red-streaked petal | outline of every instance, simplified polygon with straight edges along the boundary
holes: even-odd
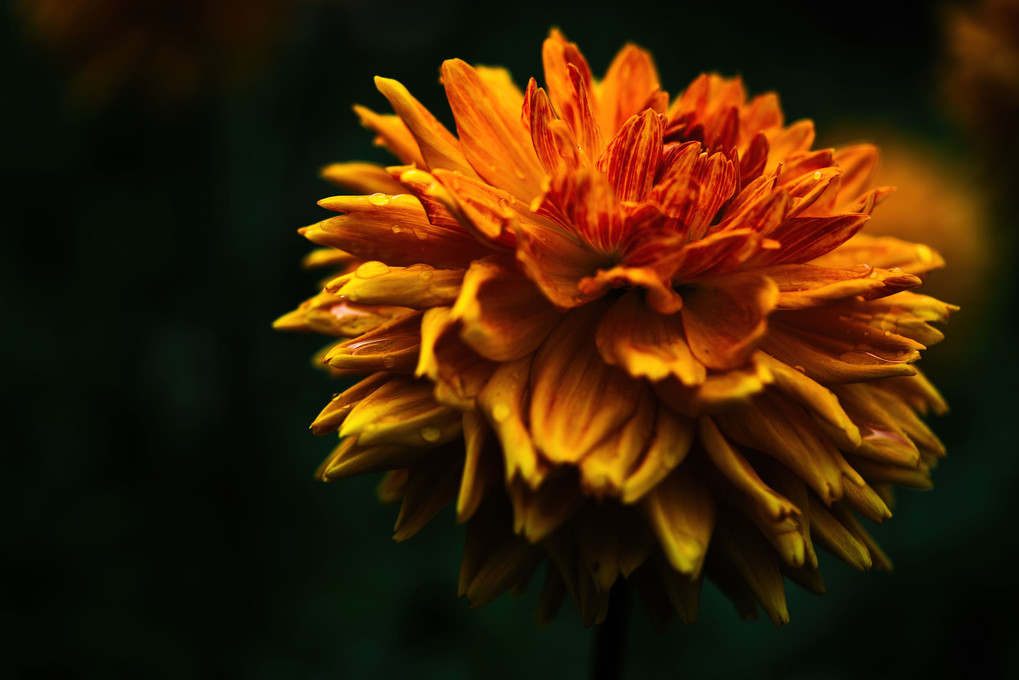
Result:
[[[663,124],[660,115],[648,108],[643,113],[633,115],[612,139],[603,153],[598,159],[596,165],[608,178],[618,200],[634,202],[643,200],[652,186],[661,156]]]
[[[528,132],[520,121],[520,109],[510,110],[504,108],[504,101],[498,92],[493,92],[474,68],[459,59],[443,61],[442,79],[456,123],[461,147],[471,165],[481,178],[492,185],[510,192],[522,200],[529,201],[539,193],[542,171],[533,150]]]
[[[532,206],[533,212],[564,224],[593,250],[605,256],[616,251],[623,237],[624,216],[608,179],[598,170],[581,168],[573,172],[561,172],[552,178],[547,189]]]
[[[528,85],[528,100],[529,104],[528,119],[532,143],[539,160],[546,173],[552,175],[561,170],[571,171],[576,169],[580,164],[575,137],[568,124],[556,118],[550,102],[544,90],[536,87],[533,77]]]
[[[869,219],[868,215],[855,213],[822,217],[790,217],[766,235],[780,244],[778,249],[760,251],[747,262],[747,266],[756,267],[792,263],[802,263],[814,260],[834,250],[854,237]],[[826,266],[838,267],[824,262]],[[853,262],[848,268],[860,262]],[[817,264],[822,264],[822,260],[817,260]]]

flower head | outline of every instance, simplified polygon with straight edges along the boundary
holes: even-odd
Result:
[[[787,125],[774,93],[748,99],[741,81],[703,74],[674,99],[661,89],[650,54],[627,45],[598,82],[576,46],[554,30],[542,47],[546,89],[531,79],[522,93],[504,71],[451,60],[442,64],[442,80],[457,126],[454,136],[396,80],[375,79],[396,115],[382,115],[357,107],[361,120],[403,165],[340,164],[325,168],[324,176],[361,194],[320,201],[341,214],[301,230],[322,247],[311,262],[342,267],[323,291],[277,322],[277,327],[321,332],[342,338],[319,358],[337,375],[368,375],[329,403],[311,427],[319,435],[339,430],[340,444],[318,471],[325,481],[389,469],[379,495],[402,503],[394,538],[407,539],[450,501],[468,530],[459,588],[476,607],[525,581],[539,562],[549,561],[539,616],[549,616],[568,591],[589,624],[604,619],[610,590],[619,578],[633,578],[656,611],[665,603],[685,621],[694,620],[702,576],[714,579],[747,616],[760,606],[778,625],[788,620],[782,576],[822,592],[815,542],[860,570],[891,565],[857,519],[887,520],[893,484],[927,489],[930,469],[945,450],[916,412],[945,411],[943,399],[913,366],[923,348],[943,338],[928,322],[946,320],[951,305],[909,291],[942,259],[926,246],[856,234],[890,190],[870,186],[878,152],[871,146],[813,150],[814,126],[807,120]]]

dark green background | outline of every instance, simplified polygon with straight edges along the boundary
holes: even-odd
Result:
[[[865,2],[672,6],[524,3],[440,2],[317,3],[301,9],[292,33],[248,86],[172,108],[154,107],[127,95],[100,111],[77,108],[65,99],[61,71],[8,20],[3,29],[0,236],[4,439],[0,526],[0,673],[3,677],[490,678],[585,678],[593,639],[568,603],[548,629],[531,624],[537,589],[472,612],[454,597],[462,533],[447,510],[405,545],[388,539],[396,511],[375,502],[373,477],[324,486],[310,475],[334,442],[312,437],[306,426],[337,387],[308,366],[322,339],[272,333],[270,321],[313,292],[315,277],[297,266],[309,246],[294,229],[322,218],[314,201],[332,192],[315,174],[328,161],[385,158],[349,110],[355,102],[386,109],[370,80],[374,73],[398,78],[448,122],[437,67],[447,57],[508,66],[521,84],[540,71],[540,46],[549,26],[558,25],[583,48],[597,74],[627,39],[653,50],[665,85],[673,93],[704,69],[743,75],[752,91],[778,90],[789,119],[812,116],[822,131],[849,122],[894,125],[966,163],[981,162],[939,108],[936,71],[941,45],[936,8]],[[1004,677],[1018,672],[1015,480],[1014,268],[1007,264],[991,275],[987,305],[962,311],[951,323],[967,327],[966,347],[938,346],[923,362],[955,408],[935,425],[951,450],[930,493],[902,492],[894,520],[874,531],[898,566],[894,574],[858,574],[822,554],[830,594],[819,599],[789,586],[791,624],[779,631],[765,620],[746,625],[712,586],[705,589],[698,626],[655,635],[637,604],[630,628],[627,678],[920,678],[946,670],[956,677]],[[983,159],[986,176],[999,176],[993,249],[1006,264],[1014,256],[1012,188],[994,167],[1015,159]]]

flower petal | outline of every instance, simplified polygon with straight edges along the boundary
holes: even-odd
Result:
[[[607,177],[618,200],[633,202],[644,200],[650,190],[655,178],[661,156],[663,125],[660,115],[648,108],[640,114],[636,114],[629,119],[612,139],[604,151],[598,158],[596,165]]]
[[[476,398],[498,366],[478,355],[465,345],[454,328],[455,322],[448,307],[436,307],[426,311],[422,317],[421,326],[420,354],[415,373],[417,377],[427,376],[435,385],[435,399],[441,403],[463,410],[474,409]]]
[[[815,256],[814,264],[835,268],[849,268],[861,264],[887,269],[900,268],[908,274],[921,275],[931,270],[944,266],[944,260],[937,252],[925,245],[911,243],[891,237],[875,237],[864,234],[857,234],[853,238],[843,243],[836,249]]]
[[[784,221],[766,236],[779,242],[780,248],[772,250],[761,251],[748,261],[747,266],[764,266],[791,263],[804,263],[820,257],[834,250],[854,237],[869,219],[868,215],[860,213],[851,213],[821,217],[792,217]],[[839,269],[835,264],[817,259],[814,264],[823,264]],[[848,268],[861,262],[857,261],[842,268]]]
[[[467,273],[452,312],[452,318],[460,322],[462,339],[479,354],[494,361],[511,361],[529,354],[538,348],[563,316],[541,294],[528,279],[507,263],[490,258],[473,263]]]
[[[803,264],[789,264],[763,268],[755,271],[767,276],[777,284],[779,293],[776,307],[780,309],[799,309],[827,304],[833,301],[859,296],[869,299],[888,296],[922,284],[919,278],[901,271],[890,271],[867,266],[850,269],[835,269]]]
[[[675,314],[667,316],[651,310],[641,299],[637,292],[630,291],[623,294],[612,306],[599,323],[596,338],[596,344],[603,359],[609,364],[623,367],[632,377],[658,381],[673,375],[685,385],[695,385],[704,381],[706,374],[705,366],[695,359],[686,341],[680,316]]]
[[[642,386],[637,397],[635,410],[630,418],[617,431],[599,444],[580,462],[581,480],[586,493],[600,499],[606,495],[621,496],[626,478],[636,467],[642,455],[646,450],[655,429],[656,403],[652,393],[646,386]]]
[[[659,87],[659,77],[652,58],[648,52],[632,44],[627,44],[614,58],[597,90],[598,96],[598,116],[601,128],[608,134],[612,134],[617,130],[632,116],[641,112],[645,108],[649,98]]]
[[[639,463],[628,475],[624,483],[622,499],[624,503],[633,503],[641,499],[684,460],[689,452],[696,436],[696,424],[694,420],[673,412],[663,404],[659,404],[655,418],[654,433]]]
[[[696,577],[700,572],[715,528],[716,508],[713,497],[694,473],[681,465],[647,494],[642,502],[642,506],[664,552],[672,567],[681,573]]]
[[[531,378],[530,424],[535,444],[545,457],[556,463],[578,462],[600,442],[618,429],[632,415],[641,383],[632,379],[619,369],[605,364],[598,353],[593,338],[599,317],[604,310],[604,305],[590,305],[573,311],[558,325],[535,355]]]
[[[466,268],[471,261],[490,254],[491,250],[461,229],[434,225],[429,222],[420,202],[411,195],[386,196],[375,195],[371,196],[339,196],[322,200],[319,205],[345,214],[312,225],[324,234],[321,242],[351,252],[366,260],[380,260],[391,266],[405,266],[425,262],[436,267]]]
[[[381,193],[394,195],[403,192],[403,187],[381,166],[370,163],[350,162],[352,163],[333,163],[321,169],[320,176],[325,179],[356,194],[366,194]]]
[[[355,271],[332,280],[326,286],[326,290],[344,297],[352,302],[373,305],[396,305],[416,309],[420,309],[451,304],[457,298],[465,271],[458,269],[436,269],[426,264],[417,264],[406,267],[390,267],[378,261],[361,263]]]
[[[838,195],[838,202],[840,206],[849,204],[870,189],[876,178],[879,160],[879,153],[877,148],[870,144],[861,144],[841,148],[834,153],[834,161],[843,172]]]
[[[543,476],[538,469],[538,457],[525,421],[529,400],[529,383],[532,359],[533,355],[516,360],[500,364],[478,396],[477,401],[499,438],[505,460],[507,481],[518,475],[535,487]]]
[[[336,430],[356,404],[382,386],[392,378],[392,374],[380,372],[372,375],[360,381],[340,394],[336,395],[319,414],[311,425],[311,429],[314,434],[320,436],[328,434]]]
[[[548,300],[561,309],[567,309],[588,303],[604,294],[608,284],[583,290],[579,286],[583,279],[593,276],[598,270],[610,265],[611,261],[607,256],[594,252],[561,231],[537,224],[518,223],[516,232],[518,241],[517,258],[526,274],[539,288]]]
[[[417,312],[397,318],[359,336],[336,345],[323,357],[323,361],[336,369],[360,372],[371,371],[382,371],[410,373],[417,362],[420,345],[420,335],[421,313]]]
[[[395,115],[380,115],[363,106],[355,105],[354,110],[358,116],[362,126],[376,132],[375,145],[384,146],[405,164],[414,164],[425,168],[425,164],[414,136],[400,117]]]
[[[407,126],[416,141],[426,168],[430,170],[442,168],[463,173],[468,176],[476,176],[474,172],[460,148],[460,143],[402,84],[395,80],[376,76],[374,80],[377,88],[389,101],[395,112]]]
[[[528,133],[519,120],[519,107],[515,111],[506,109],[499,93],[492,91],[475,69],[458,58],[442,62],[442,79],[457,126],[461,147],[471,165],[480,177],[492,185],[510,192],[522,200],[529,201],[539,193],[542,170],[535,156]]]
[[[702,280],[682,292],[684,303],[681,313],[687,341],[694,356],[706,367],[717,370],[726,370],[743,365],[767,330],[767,317],[778,300],[778,287],[768,277],[753,273],[737,273],[710,280]]]
[[[442,445],[458,438],[462,431],[461,412],[434,401],[432,383],[401,376],[396,376],[362,401],[350,412],[340,428],[340,437],[358,435],[360,445],[388,444],[429,448]]]

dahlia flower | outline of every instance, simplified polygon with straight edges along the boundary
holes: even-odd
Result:
[[[338,268],[319,293],[276,322],[277,328],[319,332],[339,339],[318,357],[336,376],[365,376],[331,400],[311,426],[315,434],[339,433],[340,443],[316,473],[326,482],[386,470],[379,497],[401,503],[394,539],[407,540],[449,502],[467,527],[458,591],[476,608],[524,582],[547,561],[538,617],[547,620],[568,591],[588,625],[605,619],[610,590],[621,578],[634,580],[653,613],[668,609],[692,623],[705,574],[750,618],[760,606],[778,626],[788,621],[783,578],[823,593],[815,543],[859,570],[891,567],[858,518],[880,523],[891,516],[892,485],[926,489],[943,446],[917,414],[947,409],[941,396],[913,365],[921,351],[944,336],[929,323],[945,321],[952,306],[911,291],[942,259],[927,246],[857,233],[891,189],[869,186],[878,153],[872,146],[812,150],[812,122],[785,123],[776,94],[748,98],[740,80],[702,74],[674,99],[662,90],[650,54],[632,45],[623,48],[599,82],[576,46],[554,30],[543,45],[544,89],[532,78],[521,92],[505,70],[446,60],[440,73],[457,128],[454,136],[396,80],[375,79],[395,115],[355,107],[361,121],[401,162],[389,168],[354,162],[325,167],[325,177],[357,194],[325,198],[320,205],[339,214],[300,231],[319,246],[307,263]]]

